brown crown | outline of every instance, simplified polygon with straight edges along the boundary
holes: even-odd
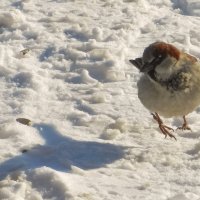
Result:
[[[155,56],[161,54],[165,55],[168,54],[173,57],[177,59],[178,60],[180,56],[180,52],[179,49],[178,49],[174,46],[170,44],[168,44],[164,42],[156,42],[150,45],[153,50]]]

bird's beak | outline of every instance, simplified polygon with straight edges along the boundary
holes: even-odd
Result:
[[[140,73],[141,72],[145,73],[150,71],[154,69],[155,67],[154,63],[150,63],[146,62],[148,63],[144,63],[140,69]]]
[[[130,62],[140,70],[140,72],[146,73],[154,69],[157,64],[157,59],[155,59],[150,62],[144,62],[142,58],[137,58],[134,60],[129,60]]]
[[[129,60],[130,63],[134,65],[134,66],[140,70],[143,64],[143,62],[142,58],[137,58],[134,60]]]

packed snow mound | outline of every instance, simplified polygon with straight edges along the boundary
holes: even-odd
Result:
[[[129,61],[142,55],[145,47],[154,42],[159,40],[170,43],[200,59],[200,40],[199,1],[189,0],[61,0],[1,0],[0,7],[0,143],[0,199],[13,200],[128,200],[134,199],[139,200],[200,200],[200,142],[200,112],[199,108],[188,116],[188,120],[193,132],[174,131],[177,141],[166,138],[158,131],[158,126],[138,99],[137,90],[137,81],[141,76],[139,72]],[[182,124],[182,119],[163,119],[165,124],[171,126],[175,129]]]
[[[1,26],[9,28],[16,28],[20,26],[25,22],[25,18],[21,11],[17,9],[15,9],[8,11],[4,11],[0,13],[0,26]]]

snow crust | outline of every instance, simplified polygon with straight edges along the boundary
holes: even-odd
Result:
[[[199,108],[187,117],[193,132],[174,131],[177,141],[164,137],[159,131],[149,112],[142,106],[137,96],[137,81],[140,75],[136,68],[131,65],[128,60],[141,55],[145,47],[155,41],[160,40],[171,43],[200,59],[200,4],[198,0],[92,0],[88,1],[74,0],[1,0],[0,7],[0,113],[0,200],[7,200],[138,200],[200,200],[200,112]],[[165,123],[173,127],[181,125],[183,119],[164,119]],[[16,122],[17,118],[26,118],[32,121],[32,127]]]

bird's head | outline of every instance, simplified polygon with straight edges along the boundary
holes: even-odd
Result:
[[[156,42],[152,44],[151,44],[144,50],[143,55],[141,58],[137,58],[134,60],[130,60],[131,63],[137,67],[140,71],[141,72],[145,73],[151,76],[151,78],[156,75],[159,79],[163,79],[163,80],[167,79],[172,75],[178,71],[179,66],[176,66],[176,64],[179,60],[181,52],[174,46],[170,44],[168,44],[164,42]]]

